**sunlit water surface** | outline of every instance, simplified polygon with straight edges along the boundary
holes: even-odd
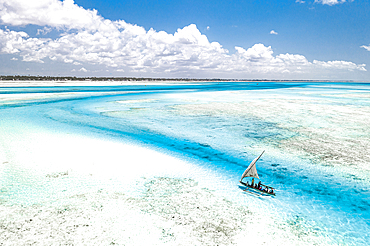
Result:
[[[167,244],[172,245],[245,245],[246,241],[259,245],[369,245],[370,221],[370,84],[362,83],[225,83],[195,84],[152,84],[92,87],[56,87],[0,88],[0,241],[13,245],[37,243],[42,244],[144,244],[150,240],[153,245]],[[262,182],[277,188],[277,196],[272,198],[254,196],[243,191],[238,181],[245,168],[263,149],[265,153],[256,165]]]

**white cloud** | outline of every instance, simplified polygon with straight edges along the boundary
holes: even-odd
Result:
[[[368,46],[366,46],[364,45],[359,47],[366,49],[368,51],[370,51],[370,45]]]
[[[210,27],[208,26],[205,28],[208,30],[210,30]]]
[[[305,1],[301,0],[296,0],[296,3],[305,3]]]
[[[87,72],[88,70],[83,67],[77,71],[83,72]]]
[[[19,52],[19,50],[14,47],[18,45],[17,44],[23,43],[24,39],[28,37],[28,34],[24,32],[17,32],[8,30],[4,30],[6,31],[0,29],[0,50],[2,53],[6,53],[10,54]]]
[[[48,58],[54,61],[59,61],[76,65],[87,64],[99,65],[114,68],[119,71],[166,75],[190,74],[229,74],[233,76],[237,74],[265,73],[308,73],[314,69],[334,69],[366,71],[364,64],[360,65],[351,62],[341,61],[323,62],[319,61],[309,62],[304,56],[296,54],[284,54],[274,55],[271,47],[260,44],[256,44],[249,48],[235,47],[235,54],[231,54],[217,42],[209,42],[208,38],[193,24],[177,30],[173,35],[162,31],[158,32],[152,29],[147,31],[142,27],[121,21],[110,21],[99,16],[96,11],[86,10],[78,6],[71,0],[60,1],[56,0],[40,0],[34,4],[27,0],[0,0],[0,19],[2,23],[12,25],[23,25],[32,24],[45,26],[43,30],[50,31],[50,27],[64,29],[64,33],[58,38],[30,38],[27,33],[0,29],[0,53],[11,54],[17,53],[24,61],[43,62]],[[89,72],[84,67],[78,71]],[[272,30],[270,34],[278,34]]]
[[[53,28],[45,27],[43,29],[39,29],[37,30],[37,34],[35,35],[45,35],[53,30],[51,29]]]
[[[90,29],[97,29],[103,20],[103,18],[97,14],[97,10],[86,10],[75,4],[73,0],[64,0],[63,2],[58,0],[39,0],[35,1],[25,0],[0,0],[0,23],[18,26],[31,24],[43,26],[72,29],[79,29],[83,28]]]
[[[302,67],[308,70],[312,68],[312,64],[302,55],[282,54],[273,57],[273,52],[271,46],[267,47],[262,44],[256,44],[247,50],[240,47],[236,47],[237,53],[233,55],[234,64],[233,68],[238,71],[249,71],[251,72],[256,71],[260,73],[287,73],[288,71],[291,73],[301,73]]]
[[[315,3],[320,3],[324,5],[332,5],[330,6],[346,2],[346,0],[315,0]]]
[[[281,61],[288,66],[297,66],[297,69],[299,70],[302,68],[299,66],[309,66],[310,64],[307,59],[304,56],[300,55],[287,54],[289,53],[285,54],[281,54],[276,57],[277,59]]]
[[[15,57],[14,57],[10,60],[17,61],[19,59]]]
[[[271,29],[270,34],[278,35],[278,33],[276,31],[272,30]]]
[[[314,64],[320,66],[318,67],[331,68],[338,69],[355,70],[366,71],[365,66],[367,65],[363,64],[358,65],[352,62],[344,61],[330,61],[326,62],[314,60],[313,63]]]
[[[240,59],[245,60],[251,62],[264,62],[273,59],[273,55],[272,57],[273,52],[271,48],[271,46],[267,47],[262,44],[255,44],[255,45],[247,50],[243,48],[239,47],[235,47],[237,51],[237,55]]]

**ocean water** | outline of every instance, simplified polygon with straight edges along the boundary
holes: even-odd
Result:
[[[290,82],[265,82],[261,83],[217,82],[211,83],[144,84],[115,86],[1,87],[0,92],[0,240],[5,245],[36,244],[43,245],[60,244],[143,245],[149,242],[154,245],[245,245],[246,241],[254,245],[370,245],[370,83]],[[264,150],[265,153],[257,163],[257,170],[263,183],[276,188],[276,197],[260,197],[244,192],[238,181],[248,164]]]

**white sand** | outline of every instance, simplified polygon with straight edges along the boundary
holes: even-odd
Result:
[[[103,86],[107,86],[130,85],[158,85],[169,84],[200,83],[196,81],[191,81],[169,80],[160,80],[156,81],[144,80],[142,81],[0,81],[0,87],[26,87],[49,86]]]

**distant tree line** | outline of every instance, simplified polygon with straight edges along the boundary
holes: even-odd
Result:
[[[64,76],[46,76],[14,75],[0,75],[0,80],[7,81],[272,81],[270,80],[259,80],[261,79],[256,80],[234,79],[224,79],[214,78],[210,79],[206,78],[207,79],[185,78],[147,78],[125,77],[86,77]]]
[[[243,82],[244,81],[248,82],[253,81],[259,82],[268,81],[314,81],[316,80],[279,80],[257,79],[231,79],[209,78],[202,79],[192,78],[147,78],[125,77],[86,77],[64,76],[48,76],[14,75],[0,75],[0,81],[195,81],[204,82],[208,81],[219,82],[226,81],[224,82],[231,81],[239,81]]]

